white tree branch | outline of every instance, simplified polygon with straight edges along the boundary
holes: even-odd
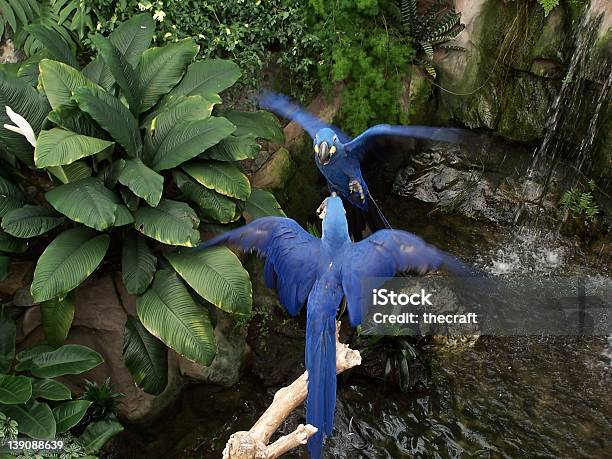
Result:
[[[291,384],[277,391],[271,404],[249,431],[242,431],[232,434],[223,452],[223,459],[271,459],[279,457],[290,450],[304,444],[317,430],[314,426],[301,424],[290,434],[280,438],[270,445],[268,443],[271,437],[293,410],[303,403],[307,395],[307,372],[305,372]],[[347,344],[340,343],[338,337],[340,322],[338,322],[336,333],[336,371],[339,373],[361,364],[361,357],[358,351],[350,349]]]

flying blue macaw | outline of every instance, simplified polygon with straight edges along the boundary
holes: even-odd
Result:
[[[322,204],[322,239],[316,238],[303,229],[293,219],[281,217],[265,217],[257,219],[245,226],[230,231],[201,244],[196,250],[226,243],[236,246],[245,251],[254,251],[265,260],[264,275],[266,286],[277,291],[281,303],[291,315],[296,315],[307,301],[307,317],[305,359],[308,376],[308,392],[306,404],[306,421],[318,429],[316,434],[309,439],[308,448],[312,458],[319,459],[322,453],[324,435],[332,434],[336,397],[336,314],[343,296],[346,300],[351,326],[360,325],[367,311],[362,310],[361,285],[364,278],[388,279],[399,273],[414,271],[424,273],[442,268],[457,275],[471,275],[471,270],[452,256],[426,243],[415,235],[404,231],[383,229],[356,243],[351,241],[342,200],[334,194]]]
[[[362,175],[361,162],[367,154],[376,150],[376,141],[385,138],[407,137],[457,143],[473,142],[474,136],[470,131],[453,128],[440,128],[424,126],[408,126],[381,124],[369,128],[353,139],[334,126],[328,124],[308,112],[284,95],[268,92],[260,97],[259,102],[262,107],[299,124],[305,129],[312,139],[316,165],[326,179],[330,192],[334,192],[367,215],[369,206],[374,206],[383,224],[369,229],[374,230],[384,227],[391,228],[389,224],[371,195]]]

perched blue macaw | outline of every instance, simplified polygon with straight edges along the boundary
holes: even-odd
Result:
[[[269,92],[260,97],[259,103],[264,108],[300,124],[312,138],[316,165],[326,179],[330,192],[334,192],[366,214],[370,205],[376,208],[384,227],[391,228],[371,195],[362,175],[361,162],[367,154],[376,149],[376,140],[387,137],[408,137],[457,143],[473,141],[474,136],[470,131],[453,128],[441,128],[422,126],[409,126],[381,124],[369,128],[353,139],[334,126],[328,124],[305,110],[286,96]]]
[[[307,442],[311,457],[317,459],[321,458],[324,436],[332,434],[336,397],[336,313],[343,297],[345,297],[352,326],[359,326],[367,311],[362,311],[361,290],[362,280],[366,278],[388,279],[399,273],[410,271],[422,273],[442,268],[458,275],[470,275],[470,269],[450,255],[426,243],[414,234],[397,230],[381,230],[354,244],[349,237],[347,220],[341,199],[334,194],[322,204],[322,239],[316,238],[303,229],[293,219],[281,217],[263,217],[235,230],[230,231],[201,244],[197,250],[224,243],[234,245],[245,251],[254,251],[265,259],[264,276],[266,285],[278,292],[281,303],[291,315],[296,315],[307,301],[307,321],[305,359],[308,376],[308,392],[306,404],[306,418],[308,423],[316,427],[319,431]]]

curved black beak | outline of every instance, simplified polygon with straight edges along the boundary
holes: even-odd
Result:
[[[331,157],[330,153],[330,149],[328,144],[325,140],[318,145],[318,158],[321,164],[325,165],[329,162]]]

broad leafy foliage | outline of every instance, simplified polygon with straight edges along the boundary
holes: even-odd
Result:
[[[48,345],[61,347],[69,332],[76,309],[71,293],[103,263],[120,268],[126,290],[138,298],[138,315],[126,323],[124,353],[126,364],[137,384],[150,393],[161,394],[167,383],[166,345],[200,364],[209,365],[217,352],[207,303],[232,313],[249,314],[251,307],[251,284],[238,258],[228,249],[213,249],[194,255],[173,253],[171,246],[196,247],[200,242],[200,224],[234,224],[248,207],[251,215],[267,211],[259,202],[262,196],[275,203],[274,198],[252,188],[237,160],[254,158],[259,150],[258,139],[282,141],[282,129],[267,112],[243,113],[216,109],[221,102],[220,92],[232,86],[241,74],[233,62],[216,59],[194,61],[199,47],[189,38],[159,47],[150,47],[155,24],[147,14],[134,17],[116,29],[109,37],[94,36],[92,42],[99,52],[81,71],[69,47],[60,47],[40,60],[34,74],[38,81],[17,77],[0,70],[0,99],[30,123],[36,142],[29,142],[17,132],[0,128],[0,163],[13,173],[0,174],[0,278],[8,273],[8,254],[25,250],[27,238],[43,237],[49,243],[38,260],[31,288],[32,299],[39,305]],[[46,379],[94,365],[98,360],[81,351],[65,346],[30,360],[32,374]],[[85,404],[65,404],[52,411],[58,420],[56,434],[70,428],[82,416]],[[44,191],[35,200],[16,184],[18,175],[27,168],[45,182]],[[16,396],[21,401],[32,389],[24,386]],[[12,124],[12,120],[0,112],[0,121]],[[40,414],[49,417],[46,409],[36,407]],[[39,29],[41,38],[49,32]],[[50,387],[47,392],[62,392]]]

